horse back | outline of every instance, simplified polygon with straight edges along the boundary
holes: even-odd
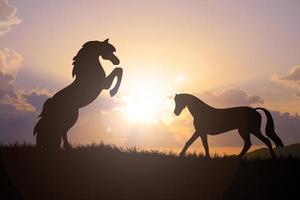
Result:
[[[248,130],[250,131],[260,125],[261,121],[261,117],[259,113],[252,108],[244,106],[245,107],[236,107],[221,109],[216,109],[214,108],[206,112],[201,114],[198,118],[194,118],[194,124],[196,129],[200,129],[212,135],[221,133],[236,129],[244,130]]]

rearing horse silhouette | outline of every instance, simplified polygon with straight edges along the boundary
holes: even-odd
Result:
[[[183,149],[180,154],[180,157],[184,155],[190,145],[199,137],[201,138],[205,151],[206,156],[209,157],[209,149],[207,139],[207,135],[215,135],[232,130],[237,129],[240,135],[244,141],[244,147],[238,157],[243,157],[246,152],[248,151],[251,146],[250,135],[251,133],[261,140],[261,141],[267,145],[273,158],[276,157],[269,139],[262,135],[260,130],[261,124],[261,117],[260,113],[255,110],[263,110],[267,118],[267,122],[265,131],[267,136],[271,138],[277,146],[282,147],[284,146],[281,140],[277,135],[274,129],[274,123],[270,112],[263,108],[256,108],[254,109],[246,106],[242,107],[236,107],[221,109],[214,108],[208,105],[196,97],[192,95],[188,94],[176,94],[174,99],[176,104],[174,114],[178,116],[186,106],[194,118],[194,122],[195,132],[191,138],[187,141]]]
[[[76,76],[75,80],[70,85],[58,92],[51,98],[47,99],[43,107],[41,114],[39,115],[40,119],[37,123],[34,128],[33,134],[36,135],[36,144],[41,147],[48,148],[60,148],[62,139],[64,148],[71,148],[67,138],[67,132],[76,122],[78,118],[79,109],[89,104],[96,99],[103,89],[108,89],[110,88],[115,77],[117,77],[117,82],[114,88],[110,90],[110,95],[113,96],[117,93],[121,82],[123,72],[122,68],[115,68],[107,77],[104,70],[99,61],[99,56],[106,60],[110,60],[114,65],[118,65],[121,61],[113,54],[116,50],[114,46],[109,43],[108,39],[102,42],[98,41],[90,41],[84,44],[77,54],[73,59],[73,66],[72,77]]]

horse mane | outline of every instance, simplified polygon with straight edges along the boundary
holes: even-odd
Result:
[[[72,77],[79,75],[81,72],[81,70],[86,70],[86,65],[88,61],[89,63],[91,60],[90,56],[94,56],[92,49],[96,47],[97,44],[98,46],[100,42],[98,41],[90,41],[86,43],[85,43],[75,56],[74,55],[72,66],[73,64]],[[84,65],[85,67],[83,67]]]
[[[207,107],[212,108],[212,107],[197,97],[193,95],[185,93],[180,94],[178,95],[182,95],[183,98],[190,99],[191,102],[193,103],[200,104]]]

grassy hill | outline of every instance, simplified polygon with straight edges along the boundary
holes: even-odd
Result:
[[[277,198],[290,199],[299,193],[298,184],[300,176],[300,160],[295,158],[280,158],[275,160],[269,159],[261,160],[257,159],[247,160],[241,160],[234,157],[215,157],[211,159],[195,155],[190,155],[184,158],[179,158],[173,154],[165,154],[157,152],[145,151],[139,152],[134,149],[121,149],[113,146],[97,145],[78,147],[68,151],[47,152],[27,145],[19,146],[0,146],[1,159],[0,168],[0,199],[51,199],[112,199],[116,200],[121,199],[209,199],[268,199]]]
[[[298,143],[294,144],[288,145],[282,148],[275,148],[275,153],[280,157],[289,157],[300,158],[300,144]],[[248,153],[247,153],[246,157],[251,159],[255,158],[266,159],[264,158],[269,158],[271,157],[268,149],[266,148],[261,148]]]

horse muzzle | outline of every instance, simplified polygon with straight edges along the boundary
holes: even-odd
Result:
[[[113,55],[110,60],[111,61],[113,65],[119,65],[120,61],[117,56]]]

